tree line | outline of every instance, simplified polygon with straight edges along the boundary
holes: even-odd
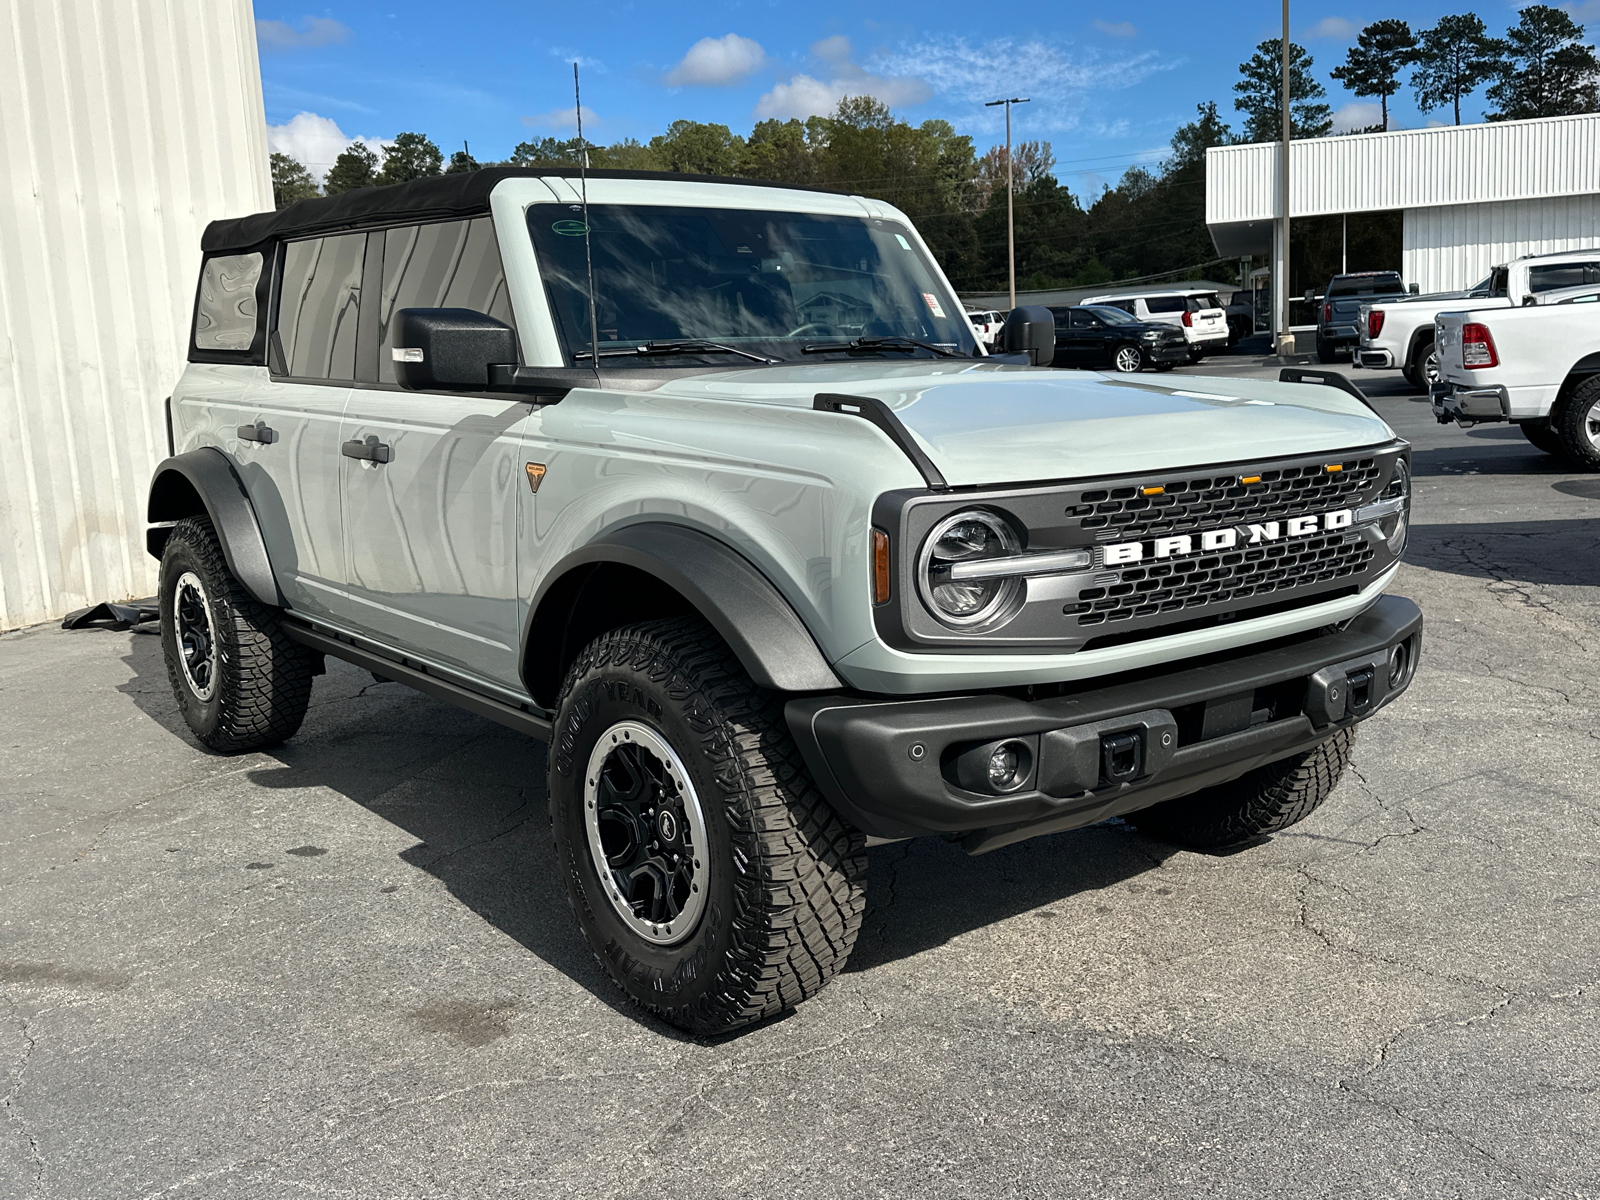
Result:
[[[1205,221],[1205,150],[1215,146],[1280,137],[1281,40],[1261,42],[1241,68],[1233,105],[1245,122],[1236,135],[1211,101],[1198,106],[1196,118],[1175,130],[1166,158],[1148,167],[1134,166],[1086,206],[1057,179],[1051,143],[1028,141],[982,154],[945,120],[906,123],[871,96],[846,97],[830,116],[757,122],[747,136],[721,124],[678,120],[647,142],[627,138],[606,147],[550,137],[521,142],[503,163],[477,162],[465,147],[446,159],[439,147],[421,133],[403,132],[379,154],[358,141],[340,154],[320,187],[305,167],[282,153],[271,155],[275,201],[280,209],[302,198],[493,166],[574,166],[586,150],[589,167],[745,177],[866,194],[894,203],[915,222],[958,291],[1001,291],[1007,278],[1005,185],[1009,166],[1014,180],[1018,287],[1027,290],[1104,284],[1188,274],[1236,283],[1234,262],[1217,260]],[[1329,73],[1357,96],[1378,98],[1383,119],[1366,132],[1388,128],[1388,100],[1398,92],[1406,69],[1422,111],[1449,108],[1459,124],[1461,102],[1487,84],[1493,121],[1600,111],[1600,62],[1569,15],[1559,9],[1533,4],[1501,38],[1492,38],[1477,15],[1447,16],[1415,35],[1405,21],[1380,20],[1364,28],[1342,64]],[[1305,48],[1291,43],[1290,107],[1294,137],[1320,137],[1332,132],[1332,113]]]

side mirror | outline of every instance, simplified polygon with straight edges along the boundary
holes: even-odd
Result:
[[[1420,295],[1420,285],[1413,281],[1408,288],[1408,293],[1411,295]]]
[[[1055,316],[1048,308],[1041,306],[1019,306],[1008,313],[1003,329],[1004,350],[1008,353],[1025,353],[1033,366],[1052,365],[1055,353]]]
[[[484,390],[491,384],[491,365],[515,366],[519,358],[515,330],[499,320],[472,310],[453,308],[410,308],[399,310],[394,323],[391,348],[395,377],[401,387],[410,390]]]

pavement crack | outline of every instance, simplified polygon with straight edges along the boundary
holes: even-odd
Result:
[[[15,1002],[7,998],[11,1018],[16,1022],[23,1046],[14,1067],[14,1078],[11,1086],[0,1100],[0,1108],[4,1108],[10,1121],[15,1125],[28,1144],[30,1160],[35,1168],[35,1188],[41,1195],[45,1192],[44,1177],[46,1163],[36,1138],[18,1108],[17,1101],[24,1084],[31,1059],[38,1044],[32,1034],[30,1022],[22,1016]]]

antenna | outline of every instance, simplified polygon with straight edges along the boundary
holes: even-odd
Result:
[[[586,177],[588,154],[582,130],[582,111],[579,78],[579,65],[575,60],[573,64],[575,104],[580,172],[580,188],[587,276],[588,301],[591,331],[591,361],[598,377],[600,359],[598,345],[598,330],[595,280],[590,235],[590,224],[587,200]]]

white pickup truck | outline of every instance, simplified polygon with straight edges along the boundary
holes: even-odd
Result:
[[[1415,389],[1426,393],[1439,378],[1439,363],[1435,348],[1434,321],[1440,313],[1460,309],[1467,300],[1473,309],[1508,308],[1536,304],[1543,292],[1600,282],[1600,248],[1522,257],[1494,269],[1488,277],[1466,292],[1439,294],[1375,303],[1360,309],[1360,343],[1353,356],[1354,366],[1370,369],[1400,369]]]
[[[1585,469],[1600,470],[1600,304],[1576,303],[1446,312],[1437,316],[1435,334],[1441,379],[1433,388],[1435,414],[1441,423],[1455,421],[1462,425],[1506,421],[1517,425],[1533,445],[1549,454],[1564,456]]]

